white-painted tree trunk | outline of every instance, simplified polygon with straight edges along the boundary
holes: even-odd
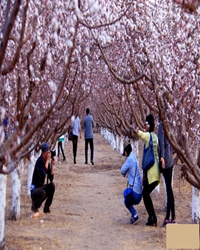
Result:
[[[4,249],[4,244],[5,244],[4,240],[5,234],[5,216],[6,200],[6,188],[7,176],[2,174],[0,174],[0,249]]]
[[[112,146],[113,150],[116,150],[121,156],[123,153],[124,149],[123,147],[124,141],[126,138],[118,136],[118,135],[115,136],[114,134],[110,132],[105,128],[101,127],[100,132],[103,137],[108,141],[111,146]],[[133,151],[137,158],[139,158],[139,142],[137,141],[131,141],[131,146],[132,144]]]
[[[198,188],[192,187],[192,223],[197,224],[199,224],[200,222],[200,190],[196,189]],[[198,155],[198,148],[197,146],[196,153],[196,161],[197,163]]]
[[[113,150],[117,149],[116,148],[116,143],[115,136],[112,132],[111,134],[111,145]]]
[[[192,223],[197,224],[199,224],[200,222],[200,190],[196,189],[198,188],[192,187]]]
[[[117,134],[116,139],[116,150],[119,154],[119,136]]]
[[[28,165],[28,173],[27,188],[27,193],[29,197],[30,195],[30,190],[32,179],[32,177],[33,173],[36,160],[37,159],[35,155],[33,154],[35,153],[31,153],[30,160],[29,158]],[[39,155],[38,153],[37,156]]]
[[[122,155],[124,150],[123,146],[124,140],[122,137],[120,137],[119,148],[120,155]]]
[[[132,142],[131,140],[132,150],[134,154],[135,154],[137,159],[138,159],[138,164],[139,162],[139,142],[138,141],[134,141]]]
[[[17,168],[16,168],[11,172],[12,186],[12,214],[11,216],[13,220],[15,220],[19,218],[20,214],[20,202],[21,184],[21,179],[24,167],[24,162],[25,161],[21,160]]]

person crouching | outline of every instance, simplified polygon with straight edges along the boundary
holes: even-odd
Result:
[[[50,150],[48,143],[43,143],[41,147],[42,153],[38,159],[37,159],[34,170],[32,179],[31,192],[32,205],[31,208],[34,214],[33,213],[32,218],[40,215],[38,210],[44,201],[45,201],[45,203],[43,211],[45,213],[50,213],[50,206],[51,206],[55,190],[55,186],[53,182],[54,174],[54,163],[55,161]],[[45,185],[45,179],[47,179],[47,183]]]
[[[131,224],[136,224],[139,220],[138,214],[133,206],[139,204],[142,198],[142,182],[139,168],[137,159],[135,155],[132,151],[132,147],[129,140],[124,142],[124,151],[123,156],[126,156],[126,160],[124,164],[121,168],[121,174],[128,179],[128,188],[124,190],[124,203],[126,207],[130,212],[131,214],[131,218],[130,220]]]

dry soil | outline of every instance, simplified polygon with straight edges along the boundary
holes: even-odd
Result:
[[[11,198],[12,197],[10,176],[8,178],[5,238],[6,250],[66,250],[70,249],[77,250],[97,250],[101,249],[116,250],[136,250],[143,249],[147,250],[155,249],[159,250],[166,249],[166,228],[161,228],[165,213],[165,194],[161,178],[160,192],[155,191],[152,195],[153,202],[158,219],[158,227],[152,227],[145,226],[147,215],[143,202],[136,206],[140,221],[135,225],[130,225],[130,215],[123,203],[123,191],[126,186],[126,180],[120,173],[120,169],[125,159],[112,149],[108,142],[104,140],[100,134],[94,133],[94,165],[88,164],[84,164],[84,139],[79,139],[78,146],[77,164],[73,164],[72,149],[72,142],[65,143],[66,161],[62,161],[62,158],[56,160],[55,175],[54,181],[56,188],[54,199],[51,208],[51,214],[43,214],[43,205],[40,210],[41,214],[40,218],[31,218],[31,202],[27,195],[26,185],[27,173],[26,168],[24,171],[21,194],[21,215],[19,220],[15,221],[10,220],[9,216],[11,208]],[[177,222],[182,224],[191,223],[191,187],[187,182],[180,178],[180,171],[175,167],[173,188],[175,197]]]

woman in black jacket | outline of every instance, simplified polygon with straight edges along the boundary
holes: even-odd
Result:
[[[174,197],[172,187],[172,183],[173,163],[173,157],[172,148],[164,133],[162,122],[160,121],[158,130],[159,150],[159,155],[160,163],[162,167],[162,173],[164,177],[166,186],[167,196],[167,209],[165,218],[162,226],[164,227],[169,223],[175,223],[175,208]],[[170,212],[171,214],[171,220],[170,217]]]

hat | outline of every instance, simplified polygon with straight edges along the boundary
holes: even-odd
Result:
[[[124,151],[125,149],[129,144],[130,146],[130,140],[125,140],[123,145],[124,147]],[[123,151],[123,156],[125,156],[124,152]]]
[[[41,147],[42,153],[47,152],[49,149],[50,151],[50,148],[48,144],[49,143],[42,143]]]
[[[147,121],[149,125],[153,124],[154,123],[154,119],[152,115],[153,114],[150,114],[146,116],[146,123]]]
[[[126,147],[127,146],[130,144],[130,140],[125,140],[124,143],[124,150]]]

